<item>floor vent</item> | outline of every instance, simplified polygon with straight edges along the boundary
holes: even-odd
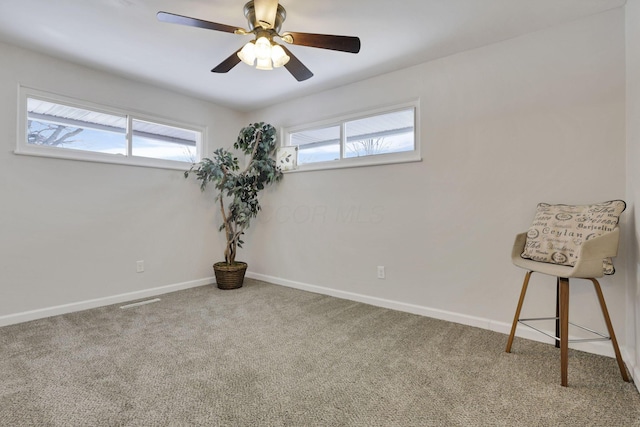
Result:
[[[147,300],[120,306],[122,307],[119,308],[124,309],[130,308],[157,302],[162,300],[160,298],[157,298],[153,299]]]

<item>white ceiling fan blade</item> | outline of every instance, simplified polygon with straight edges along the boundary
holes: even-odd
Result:
[[[278,6],[278,0],[254,0],[254,7],[256,20],[259,25],[265,29],[274,28],[275,24],[276,15]]]

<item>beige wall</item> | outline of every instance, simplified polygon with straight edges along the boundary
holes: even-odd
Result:
[[[628,0],[626,7],[626,63],[627,89],[626,93],[627,121],[627,160],[628,182],[627,195],[630,206],[629,217],[628,247],[627,296],[627,350],[629,354],[627,361],[632,360],[633,375],[636,383],[640,382],[640,280],[639,276],[640,252],[638,245],[640,234],[638,227],[640,223],[640,172],[638,168],[638,160],[640,156],[640,0]]]
[[[537,203],[589,203],[625,197],[625,160],[624,13],[617,10],[399,71],[255,112],[254,117],[281,126],[292,126],[337,115],[420,98],[421,149],[424,161],[417,163],[287,174],[279,189],[265,196],[265,214],[249,232],[246,257],[255,276],[295,286],[507,332],[513,315],[524,272],[511,265],[509,256],[514,236],[529,227]],[[624,249],[616,263],[622,273],[602,281],[616,327],[625,337]],[[601,322],[594,293],[589,284],[577,282],[572,291],[572,318],[598,328]],[[555,282],[552,278],[535,277],[524,314],[547,315],[553,311]],[[378,264],[386,266],[387,278],[381,281],[375,277]],[[610,346],[591,345],[588,350],[610,353]]]
[[[211,145],[232,143],[242,122],[240,115],[208,103],[6,45],[0,44],[0,200],[0,325],[30,318],[14,315],[37,310],[45,310],[44,314],[56,314],[50,308],[161,287],[205,279],[211,276],[211,261],[220,249],[216,223],[212,215],[212,200],[203,196],[195,183],[185,181],[181,171],[176,171],[15,155],[18,84],[98,103],[207,126]],[[145,260],[145,273],[136,273],[136,260]],[[82,304],[67,309],[84,308],[91,305]]]

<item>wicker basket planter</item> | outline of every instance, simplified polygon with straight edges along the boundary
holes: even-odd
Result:
[[[236,262],[233,264],[229,265],[224,262],[218,262],[213,265],[214,272],[218,289],[226,290],[235,289],[242,287],[245,274],[247,268],[247,264],[243,262]]]

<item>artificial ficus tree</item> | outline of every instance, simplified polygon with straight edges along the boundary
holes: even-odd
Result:
[[[261,208],[258,199],[259,193],[268,185],[280,180],[283,175],[275,160],[277,130],[271,125],[260,122],[251,124],[241,130],[236,141],[233,146],[235,150],[240,150],[246,157],[246,165],[241,171],[239,159],[229,151],[223,148],[215,149],[212,158],[204,158],[184,173],[186,178],[194,172],[203,192],[211,184],[215,188],[216,194],[215,199],[218,203],[223,222],[219,230],[224,232],[226,237],[226,245],[224,253],[226,263],[230,265],[235,263],[237,248],[241,248],[243,243],[241,237],[249,226],[252,218],[256,217]]]

